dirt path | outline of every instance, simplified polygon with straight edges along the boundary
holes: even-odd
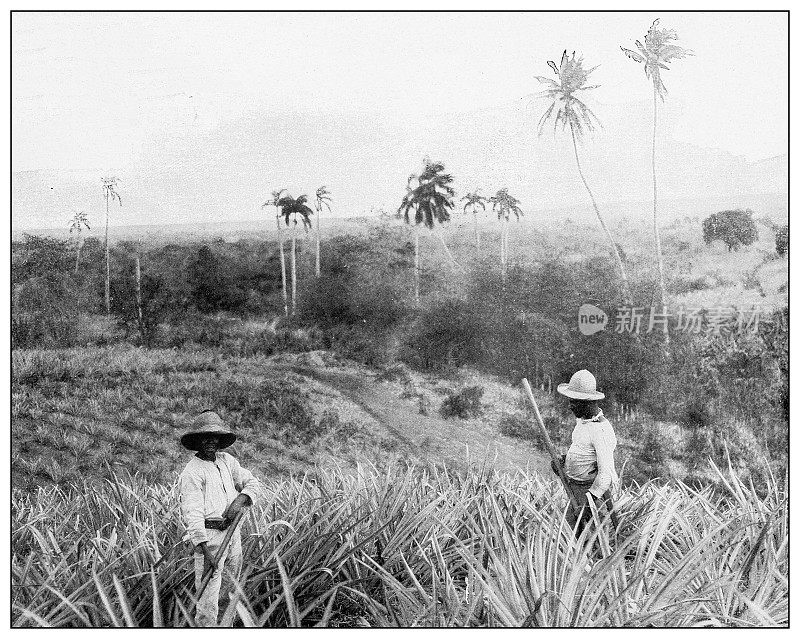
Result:
[[[499,469],[529,468],[542,473],[549,473],[549,461],[544,453],[535,449],[529,442],[504,436],[480,419],[444,419],[433,406],[427,415],[420,414],[417,399],[399,397],[396,391],[376,380],[374,375],[291,364],[280,367],[310,378],[334,390],[358,406],[384,428],[408,453],[417,458],[444,462],[450,465],[463,466],[468,459],[478,463],[485,461]]]

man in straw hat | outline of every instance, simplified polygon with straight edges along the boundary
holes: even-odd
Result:
[[[559,393],[569,398],[569,407],[577,419],[572,434],[572,442],[567,453],[561,460],[569,485],[567,489],[572,492],[581,508],[579,513],[573,512],[572,507],[567,510],[568,521],[574,528],[577,523],[576,535],[580,533],[591,516],[587,494],[591,494],[598,502],[598,506],[603,502],[610,512],[613,507],[611,489],[618,481],[614,460],[614,451],[617,443],[613,428],[598,405],[598,401],[606,396],[597,390],[595,376],[587,370],[580,370],[573,375],[568,383],[562,383],[557,388]],[[612,512],[612,522],[616,528],[616,514]],[[553,461],[553,471],[558,472]]]
[[[206,569],[214,567],[211,579],[197,602],[195,623],[202,627],[216,626],[219,607],[219,599],[223,569],[235,580],[241,567],[242,557],[241,533],[238,529],[233,532],[227,549],[216,565],[215,558],[226,534],[225,530],[242,509],[256,502],[264,486],[231,455],[221,450],[234,444],[236,436],[215,411],[206,410],[196,417],[189,431],[183,434],[180,441],[185,448],[196,452],[179,476],[179,483],[181,511],[187,530],[186,538],[194,545],[194,565],[196,590],[200,589]]]

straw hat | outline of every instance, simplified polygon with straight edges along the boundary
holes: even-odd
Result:
[[[219,449],[230,447],[235,441],[237,437],[228,426],[226,426],[218,414],[209,410],[203,412],[194,419],[192,426],[188,431],[181,436],[180,440],[182,445],[190,450],[199,450],[200,440],[204,435],[213,434],[219,436]]]
[[[572,376],[568,384],[562,383],[557,387],[557,391],[561,394],[574,399],[583,400],[596,400],[603,399],[606,395],[596,390],[596,379],[592,373],[585,369],[577,372]]]

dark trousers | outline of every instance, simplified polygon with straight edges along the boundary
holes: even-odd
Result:
[[[568,478],[568,488],[574,497],[579,506],[577,513],[571,503],[571,501],[566,514],[567,520],[570,525],[575,531],[576,536],[580,535],[587,523],[591,521],[592,517],[591,509],[588,502],[587,493],[593,482],[592,481],[584,482],[575,481]],[[602,512],[603,504],[609,513],[612,511],[613,505],[612,497],[610,491],[606,491],[600,499],[594,499],[598,511]]]
[[[587,492],[593,483],[593,479],[585,481],[578,481],[567,477],[567,488],[570,492],[579,506],[577,512],[573,506],[571,498],[567,509],[566,517],[569,524],[575,531],[576,537],[580,535],[586,525],[592,518],[591,509],[588,503]],[[614,506],[610,490],[607,490],[599,500],[595,498],[595,504],[600,512],[604,504],[610,514]],[[611,513],[612,525],[615,529],[618,523],[616,513]],[[550,462],[553,470],[558,476],[558,470],[555,462]],[[565,455],[562,455],[560,461],[562,469],[565,463]]]

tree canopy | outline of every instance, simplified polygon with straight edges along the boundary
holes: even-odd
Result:
[[[738,250],[741,245],[749,246],[758,239],[758,234],[751,209],[737,209],[722,211],[711,215],[703,221],[703,240],[708,245],[719,239],[725,243],[729,251]]]

